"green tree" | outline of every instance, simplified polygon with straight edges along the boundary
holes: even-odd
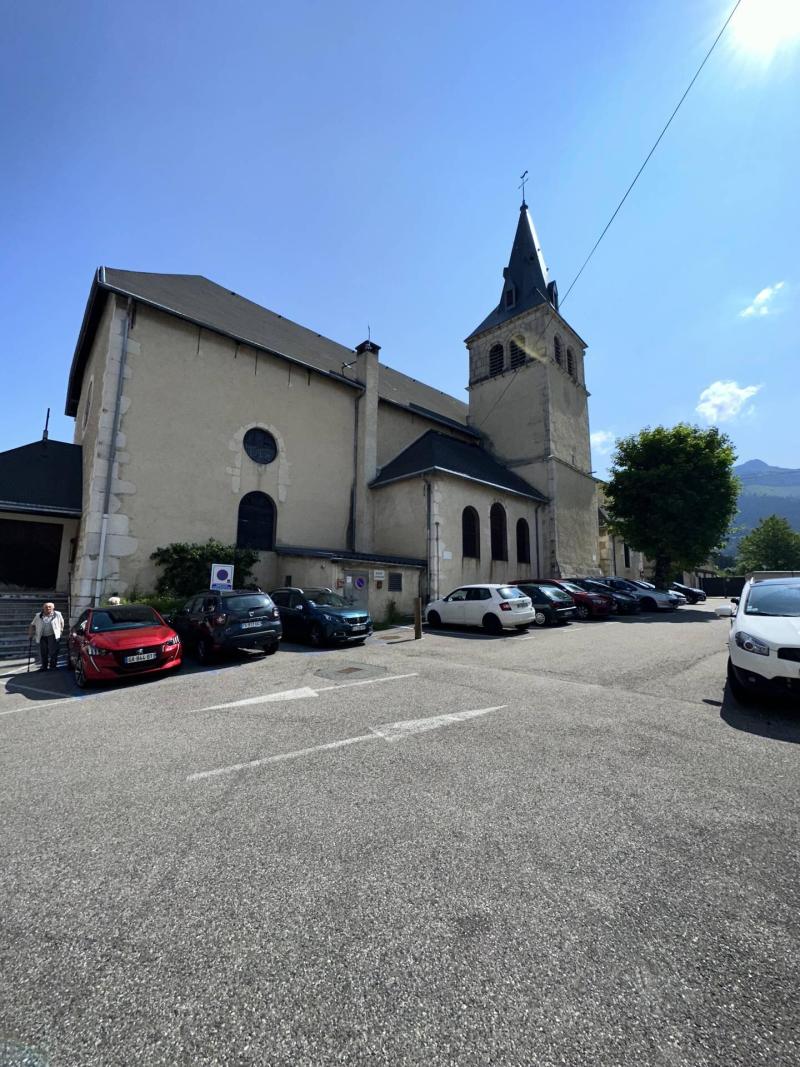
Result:
[[[648,428],[618,441],[612,460],[611,476],[606,491],[612,530],[628,544],[655,562],[654,584],[664,586],[679,570],[689,570],[706,562],[711,552],[722,544],[736,510],[739,485],[732,471],[736,456],[730,439],[715,427],[706,429],[681,423],[672,428],[660,427]]]
[[[756,528],[739,542],[737,562],[740,574],[758,570],[800,570],[800,534],[794,531],[787,520],[774,514],[761,520]]]
[[[252,579],[252,570],[258,560],[258,552],[226,544],[210,538],[206,543],[175,543],[155,549],[150,558],[164,570],[156,582],[156,591],[163,596],[174,597],[186,597],[209,587],[210,570],[212,563],[231,563],[234,567],[234,576],[237,587],[247,585]]]

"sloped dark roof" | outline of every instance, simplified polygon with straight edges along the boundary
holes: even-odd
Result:
[[[290,557],[301,557],[322,558],[334,561],[359,561],[373,563],[382,563],[399,566],[426,567],[426,561],[422,559],[374,553],[369,553],[346,550],[338,550],[279,545],[274,548],[275,554]]]
[[[66,403],[66,415],[76,415],[84,369],[104,305],[107,292],[119,293],[205,328],[358,387],[353,368],[343,369],[343,365],[354,362],[354,351],[273,312],[199,275],[147,273],[100,267],[93,282],[71,368]],[[449,419],[466,428],[467,404],[382,364],[379,368],[378,396],[407,407],[413,403],[427,409],[436,417]]]
[[[552,304],[557,310],[557,299],[554,288],[548,293],[548,274],[534,226],[526,205],[523,201],[509,261],[503,273],[504,281],[499,303],[472,333],[471,337],[506,321],[540,304]],[[507,307],[505,296],[508,291],[513,292],[513,303]]]
[[[10,511],[80,517],[82,509],[82,446],[53,440],[38,441],[0,453],[0,511]]]
[[[434,471],[453,475],[528,497],[539,502],[546,502],[547,498],[522,478],[497,461],[480,445],[462,441],[430,429],[385,466],[371,484],[374,489],[403,479]]]

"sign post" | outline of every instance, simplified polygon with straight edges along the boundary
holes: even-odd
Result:
[[[210,585],[209,589],[221,591],[233,589],[233,580],[234,566],[231,564],[218,564],[216,563],[211,565]]]

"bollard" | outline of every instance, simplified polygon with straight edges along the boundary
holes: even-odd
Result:
[[[414,639],[418,640],[422,638],[422,602],[421,598],[417,597],[414,603]]]

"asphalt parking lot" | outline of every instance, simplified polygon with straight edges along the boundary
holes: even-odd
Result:
[[[5,673],[0,694],[0,768],[2,935],[0,942],[0,1064],[52,1065],[287,1064],[794,1065],[798,1064],[800,712],[787,707],[739,708],[724,691],[726,622],[714,618],[712,603],[664,615],[615,619],[500,636],[442,629],[415,643],[409,630],[388,631],[355,648],[319,652],[290,644],[274,657],[246,655],[167,677],[79,695],[67,673]]]

